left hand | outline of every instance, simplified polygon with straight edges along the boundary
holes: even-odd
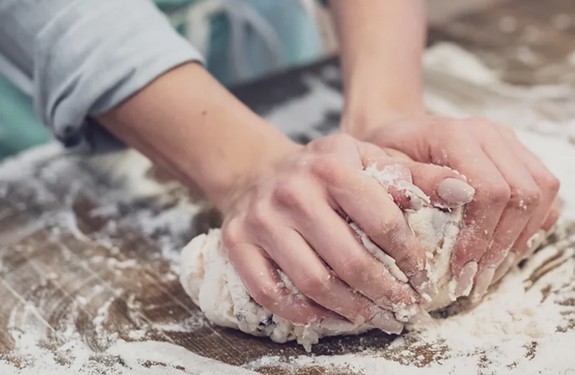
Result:
[[[464,222],[452,258],[452,271],[456,281],[455,296],[469,295],[475,279],[474,297],[481,297],[496,276],[507,271],[509,263],[526,255],[528,249],[544,235],[543,230],[551,226],[556,219],[556,213],[550,213],[553,202],[559,190],[559,181],[543,164],[540,160],[519,141],[511,129],[484,119],[476,118],[460,120],[449,118],[423,115],[418,117],[406,117],[385,121],[375,126],[363,124],[354,127],[344,123],[344,128],[359,128],[368,129],[359,138],[382,147],[389,147],[402,151],[418,162],[425,162],[449,167],[463,174],[476,191],[474,200],[468,204],[464,216]]]

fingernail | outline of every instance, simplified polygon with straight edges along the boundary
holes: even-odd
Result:
[[[493,279],[494,283],[495,282],[499,281],[509,270],[515,263],[516,257],[517,259],[517,255],[514,251],[510,251],[507,257],[499,266],[496,270]]]
[[[418,187],[412,184],[410,184],[404,188],[404,193],[406,197],[410,199],[410,208],[415,211],[417,211],[424,207],[430,205],[430,198]]]
[[[387,311],[381,311],[376,314],[371,318],[370,323],[374,326],[389,334],[400,334],[403,330],[403,324],[399,322],[394,318],[393,314]]]
[[[473,280],[477,272],[478,266],[477,262],[471,261],[466,264],[463,268],[456,282],[454,294],[456,298],[463,296],[468,296],[472,288],[473,284]]]
[[[465,204],[471,202],[473,198],[475,193],[475,189],[471,186],[465,182],[461,180],[453,178],[447,178],[440,182],[437,188],[437,194],[444,200],[449,203],[456,204]]]
[[[532,254],[544,241],[546,237],[545,235],[545,231],[541,230],[537,232],[532,236],[528,239],[527,244],[528,249],[525,256],[526,257]]]
[[[409,322],[412,318],[420,312],[421,308],[418,304],[413,304],[396,310],[394,314],[396,320],[403,323]]]
[[[507,257],[511,250],[510,248],[507,249],[502,251],[490,262],[493,268],[496,269],[497,269],[500,264],[502,264]]]
[[[559,222],[555,222],[546,232],[546,237],[548,237],[555,233],[557,231],[559,226]]]
[[[355,329],[357,325],[347,320],[331,317],[327,317],[319,322],[319,325],[328,329],[335,332],[343,332]]]
[[[434,320],[433,319],[429,313],[424,309],[420,308],[416,314],[412,316],[412,317],[409,322],[412,325],[422,325],[430,322]]]
[[[486,293],[494,277],[495,271],[495,267],[487,267],[478,273],[476,279],[475,286],[473,294],[473,298],[474,302],[479,301]]]
[[[429,277],[429,273],[427,269],[425,269],[416,273],[410,277],[410,281],[414,288],[425,302],[430,302],[435,295],[437,295],[438,291],[435,285],[431,281]]]

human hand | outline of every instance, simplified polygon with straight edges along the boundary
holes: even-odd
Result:
[[[220,203],[225,218],[222,230],[223,243],[230,259],[252,297],[271,312],[296,323],[305,324],[342,316],[353,322],[365,322],[390,333],[400,333],[403,327],[399,319],[419,309],[417,291],[424,295],[433,294],[433,286],[429,284],[426,271],[424,250],[413,234],[397,204],[408,208],[410,202],[401,189],[385,189],[373,178],[362,173],[365,167],[375,164],[377,168],[391,167],[395,172],[394,178],[411,182],[427,181],[425,193],[440,205],[466,204],[471,198],[470,187],[461,182],[461,177],[449,169],[415,162],[390,156],[376,146],[358,141],[342,134],[319,139],[305,146],[296,146],[266,169],[256,171]],[[348,218],[361,228],[378,246],[395,259],[398,266],[408,277],[410,284],[396,279],[389,270],[363,247],[348,224]],[[285,273],[303,295],[295,297],[286,286],[278,269]],[[454,187],[447,191],[440,186]]]
[[[560,215],[561,205],[559,197],[556,197],[547,216],[540,229],[529,241],[527,250],[520,256],[515,251],[510,251],[503,261],[497,269],[493,278],[493,283],[497,282],[508,273],[511,268],[519,264],[523,260],[529,258],[545,241],[549,235],[553,232]]]
[[[559,181],[516,137],[511,129],[483,119],[472,119],[458,120],[444,117],[422,116],[415,118],[406,117],[362,127],[368,130],[359,138],[383,147],[391,147],[402,151],[417,161],[447,166],[461,172],[476,191],[474,200],[467,205],[464,216],[464,223],[452,257],[452,271],[456,280],[455,296],[469,295],[475,279],[474,297],[479,298],[484,294],[497,273],[497,279],[517,260],[522,258],[530,247],[544,235],[540,230],[553,225],[557,215],[549,212],[559,188]]]

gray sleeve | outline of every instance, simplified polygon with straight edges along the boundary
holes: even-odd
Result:
[[[104,132],[90,121],[90,117],[104,112],[118,104],[166,71],[187,61],[201,61],[201,56],[190,44],[176,33],[167,20],[149,0],[0,0],[0,69],[17,78],[25,91],[28,86],[34,99],[36,109],[43,122],[51,128],[55,136],[69,146],[75,146],[85,141],[93,147],[99,148],[98,142],[107,138],[101,136]]]

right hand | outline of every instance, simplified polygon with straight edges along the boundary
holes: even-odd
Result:
[[[359,136],[382,147],[390,147],[402,151],[417,161],[450,167],[465,175],[476,191],[475,199],[465,209],[462,227],[453,250],[451,268],[455,283],[454,297],[471,295],[474,300],[480,300],[492,283],[506,273],[510,266],[529,255],[529,249],[545,238],[545,230],[554,219],[550,214],[552,203],[557,195],[560,183],[535,154],[525,147],[510,128],[481,118],[459,119],[434,116],[399,116],[391,121],[386,113],[375,113],[374,117],[366,117],[365,122],[358,121],[356,126],[365,130]],[[345,126],[353,129],[353,119],[360,117],[344,116]]]
[[[420,300],[417,292],[431,294],[433,287],[427,280],[424,250],[408,225],[397,203],[406,205],[404,192],[384,189],[375,179],[362,173],[364,168],[375,163],[378,168],[393,165],[400,173],[402,179],[413,181],[435,200],[441,200],[433,190],[445,181],[462,180],[460,176],[449,169],[391,157],[377,146],[357,141],[349,136],[341,134],[316,140],[305,146],[295,145],[281,157],[263,169],[256,171],[219,204],[225,217],[222,232],[224,246],[232,263],[253,299],[272,312],[295,323],[306,324],[321,321],[326,318],[341,319],[342,316],[355,323],[365,322],[390,333],[400,333],[404,325],[394,317],[417,305]],[[359,243],[349,225],[348,218],[361,228],[378,246],[395,259],[398,266],[409,277],[410,283],[400,282]],[[294,296],[281,281],[279,269],[286,274],[303,296]],[[442,205],[458,203],[442,201]]]

